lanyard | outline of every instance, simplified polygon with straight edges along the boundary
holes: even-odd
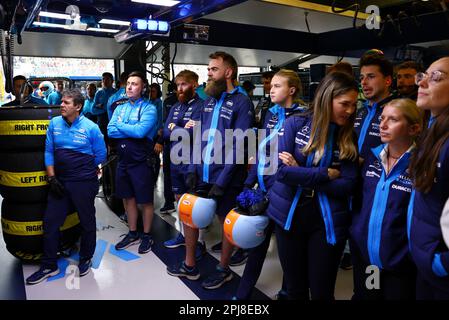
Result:
[[[214,143],[215,137],[215,132],[218,125],[219,116],[222,105],[226,96],[227,96],[227,92],[223,92],[220,99],[216,105],[215,105],[212,119],[211,126],[209,130],[205,156],[203,170],[203,181],[209,184],[209,167],[211,159],[211,155]]]
[[[285,109],[277,105],[276,105],[278,113],[278,121],[275,126],[270,135],[266,137],[259,145],[259,155],[257,167],[257,171],[258,183],[261,190],[265,192],[267,191],[264,182],[263,175],[264,177],[264,172],[266,161],[266,147],[269,141],[271,141],[273,137],[277,134],[282,127],[285,121]]]
[[[319,192],[318,195],[321,210],[325,225],[327,242],[333,245],[336,243],[335,234],[333,224],[332,214],[327,196],[323,192]],[[332,149],[335,129],[335,125],[331,124],[329,128],[328,139],[326,143],[323,157],[321,158],[319,166],[322,167],[330,167],[332,160]],[[284,227],[285,230],[289,230],[291,226],[292,221],[295,210],[302,192],[302,188],[298,186],[296,193],[289,211],[286,224]],[[313,152],[307,156],[306,167],[312,167],[315,156],[315,152]]]

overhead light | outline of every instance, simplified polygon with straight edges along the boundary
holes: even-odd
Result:
[[[148,19],[134,19],[131,25],[131,30],[141,32],[151,33],[166,34],[168,33],[170,29],[170,25],[167,21],[163,21]]]
[[[97,28],[87,28],[87,31],[103,32],[108,33],[116,33],[120,31],[121,30],[113,29]]]
[[[64,14],[51,12],[41,11],[40,13],[39,11],[39,16],[44,17],[54,18],[61,19],[72,19],[69,14]]]
[[[109,19],[103,19],[98,22],[101,24],[105,24],[118,25],[129,26],[130,24],[130,22],[126,21],[115,20]]]
[[[56,24],[54,23],[40,22],[37,21],[32,23],[34,24],[32,25],[41,27],[56,28],[60,28],[67,29],[67,25],[63,24]]]
[[[164,0],[130,0],[133,2],[149,4],[162,6],[166,6],[170,7],[176,5],[182,1]]]

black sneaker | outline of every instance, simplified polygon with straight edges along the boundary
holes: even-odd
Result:
[[[195,266],[191,268],[190,268],[186,266],[184,261],[181,262],[173,266],[167,267],[167,273],[172,276],[181,277],[185,277],[190,280],[197,280],[200,278],[200,274],[198,268]]]
[[[231,257],[229,266],[237,266],[245,264],[248,258],[249,252],[248,250],[241,249],[239,248]]]
[[[224,268],[219,265],[216,266],[216,271],[211,275],[202,283],[202,287],[206,289],[215,289],[219,288],[224,284],[227,282],[232,280],[233,276],[232,271],[228,268]]]
[[[133,235],[130,231],[120,242],[115,245],[115,249],[117,250],[121,250],[126,248],[134,244],[136,244],[140,242],[140,238],[138,234]]]
[[[351,254],[349,253],[344,253],[344,254],[341,260],[340,264],[340,268],[344,270],[351,270],[353,267],[351,258]]]
[[[51,267],[49,267],[41,266],[38,271],[37,271],[31,275],[26,279],[26,284],[31,285],[39,283],[48,278],[56,275],[60,272],[57,266]]]
[[[165,204],[160,210],[160,213],[163,214],[168,214],[172,213],[176,211],[176,209],[173,203],[169,204]]]
[[[222,242],[220,242],[216,244],[211,247],[211,251],[215,253],[220,253],[222,249]]]
[[[151,236],[149,235],[144,234],[141,238],[141,242],[138,249],[138,253],[141,254],[147,253],[150,251],[153,244],[153,240]]]
[[[88,274],[92,265],[92,263],[90,259],[86,261],[80,261],[79,266],[78,264],[79,272],[79,276],[81,277]]]

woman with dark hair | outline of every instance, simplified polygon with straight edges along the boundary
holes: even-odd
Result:
[[[409,244],[412,257],[416,264],[418,270],[416,289],[416,299],[449,299],[449,250],[444,241],[440,225],[440,220],[445,203],[449,196],[449,57],[445,57],[432,63],[425,73],[417,73],[415,83],[419,86],[417,104],[419,108],[430,111],[431,117],[427,128],[420,137],[417,144],[417,151],[412,158],[410,166],[410,172],[414,182],[415,190],[410,202],[408,216],[408,224]]]
[[[289,118],[279,133],[279,158],[282,162],[277,172],[276,179],[269,193],[270,204],[267,212],[276,224],[275,230],[278,246],[278,251],[283,271],[289,299],[309,300],[309,293],[312,299],[330,300],[334,298],[334,290],[338,267],[347,236],[350,221],[349,206],[349,197],[353,192],[357,177],[358,167],[357,143],[353,130],[358,91],[358,86],[353,77],[341,72],[334,72],[327,75],[319,85],[312,106],[312,110]]]
[[[383,144],[371,149],[371,154],[367,154],[362,170],[361,208],[354,208],[351,229],[351,250],[354,267],[354,300],[409,300],[414,299],[416,272],[416,268],[409,256],[406,223],[407,210],[413,185],[409,175],[408,165],[415,148],[414,140],[422,129],[423,113],[411,99],[396,99],[387,103],[383,108],[380,121],[380,136]],[[366,283],[368,275],[366,271],[368,266],[376,266],[380,271],[380,288],[367,288]]]

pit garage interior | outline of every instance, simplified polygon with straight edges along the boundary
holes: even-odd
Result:
[[[367,50],[373,48],[381,49],[394,63],[409,59],[420,59],[424,65],[449,53],[449,14],[446,1],[413,1],[401,0],[369,1],[380,9],[379,28],[368,30],[365,23],[371,14],[366,12],[368,1],[295,1],[291,0],[205,1],[182,1],[171,8],[122,0],[88,0],[68,1],[39,0],[35,1],[21,1],[22,10],[17,10],[15,19],[11,18],[19,1],[7,1],[3,6],[3,30],[12,30],[14,41],[12,56],[114,59],[115,77],[125,70],[147,70],[151,64],[162,64],[169,74],[171,64],[196,65],[207,65],[209,53],[220,50],[233,54],[240,66],[258,68],[260,73],[272,67],[293,69],[303,71],[305,88],[321,79],[322,74],[312,72],[313,65],[332,64],[341,60],[349,62],[356,68],[360,56]],[[0,263],[2,270],[0,281],[0,299],[9,300],[61,299],[65,300],[82,299],[231,300],[245,266],[232,267],[234,279],[219,289],[210,291],[201,288],[200,283],[169,276],[165,267],[183,258],[184,248],[165,249],[162,243],[176,235],[178,214],[160,215],[159,211],[163,203],[163,179],[161,171],[155,192],[155,217],[152,227],[156,246],[146,255],[137,255],[137,246],[131,247],[123,254],[114,250],[113,246],[127,230],[126,224],[106,204],[101,189],[95,201],[97,213],[97,247],[92,272],[81,279],[78,290],[66,290],[70,283],[71,267],[78,259],[76,252],[57,261],[61,270],[65,271],[38,286],[24,286],[24,279],[36,270],[36,265],[25,263],[9,254],[2,237],[0,241]],[[273,236],[263,270],[252,299],[275,299],[282,280],[282,273]],[[169,21],[171,29],[169,35],[151,35],[128,30],[127,26],[109,26],[114,32],[97,32],[100,19],[126,20],[150,18]],[[40,11],[68,14],[67,4],[76,5],[87,27],[82,30],[77,27],[60,28],[50,24],[64,24],[64,19],[39,16]],[[352,271],[339,269],[335,294],[337,300],[349,300],[352,295]],[[213,271],[219,255],[209,250],[198,264],[205,276]],[[205,235],[207,249],[220,241],[221,231],[216,219]],[[193,32],[199,26],[207,26],[207,32],[201,35]],[[260,74],[249,78],[261,88]],[[5,86],[11,85],[12,75],[5,73]],[[247,79],[241,73],[239,79]],[[33,22],[45,22],[40,25]]]

